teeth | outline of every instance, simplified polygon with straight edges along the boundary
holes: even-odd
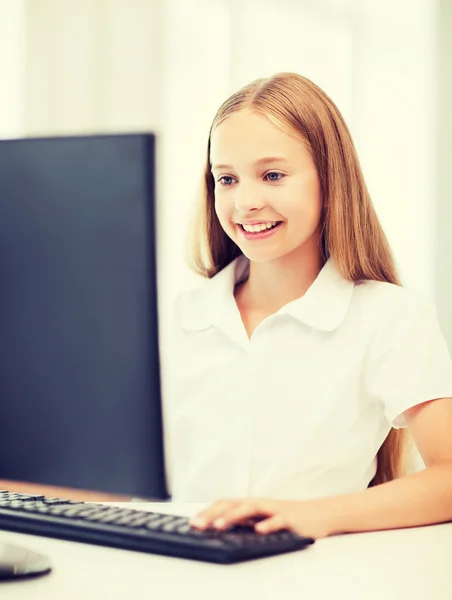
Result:
[[[248,232],[261,232],[276,226],[277,222],[270,222],[272,223],[260,224],[254,225],[242,224],[243,229]]]

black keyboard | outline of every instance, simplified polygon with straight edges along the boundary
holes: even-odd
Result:
[[[217,563],[232,563],[300,550],[315,542],[312,538],[301,537],[289,531],[283,531],[265,535],[256,533],[251,526],[235,526],[225,531],[208,530],[200,531],[190,526],[187,517],[81,502],[41,496],[0,491],[0,529],[79,542]]]

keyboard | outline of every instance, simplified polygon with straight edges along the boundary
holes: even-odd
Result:
[[[234,526],[225,531],[207,530],[201,531],[190,526],[188,518],[184,517],[91,503],[74,501],[37,495],[0,491],[0,529],[30,534],[130,550],[223,564],[235,563],[303,549],[314,543],[314,539],[300,536],[287,530],[264,535],[256,533],[252,526]]]

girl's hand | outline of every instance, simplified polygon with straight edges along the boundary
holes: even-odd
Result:
[[[331,504],[328,504],[328,499],[301,501],[283,501],[264,498],[249,498],[245,499],[234,499],[218,501],[191,519],[189,524],[199,529],[205,529],[212,527],[216,529],[223,530],[235,524],[247,524],[250,520],[261,519],[253,524],[257,533],[269,533],[284,529],[289,529],[302,536],[309,537],[316,539],[328,536],[334,533],[331,521]]]

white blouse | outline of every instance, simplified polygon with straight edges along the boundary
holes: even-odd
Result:
[[[355,284],[344,280],[330,258],[304,296],[288,304],[262,322],[248,339],[233,293],[236,282],[246,278],[249,270],[247,258],[240,257],[199,288],[184,293],[177,301],[169,360],[168,394],[165,398],[165,419],[170,487],[174,500],[184,502],[208,502],[225,497],[264,496],[285,499],[310,498],[364,490],[375,475],[377,463],[376,454],[392,427],[404,427],[404,410],[427,400],[452,396],[452,363],[432,305],[420,293],[387,283],[368,281]]]

